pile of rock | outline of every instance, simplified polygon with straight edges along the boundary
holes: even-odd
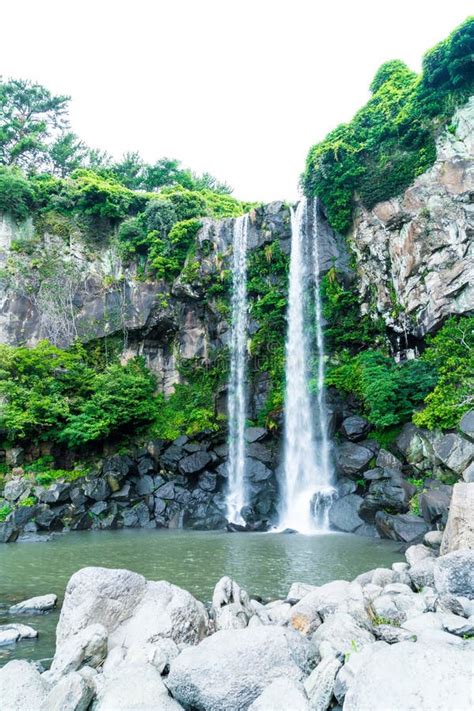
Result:
[[[294,582],[285,599],[266,603],[252,598],[234,581],[226,577],[219,581],[208,609],[185,590],[165,582],[151,582],[131,571],[88,567],[74,574],[68,584],[58,626],[56,651],[49,671],[24,661],[10,661],[0,672],[0,698],[8,711],[78,711],[175,710],[192,708],[202,711],[266,711],[280,709],[324,711],[343,707],[344,711],[383,708],[387,711],[412,708],[446,711],[467,711],[471,703],[474,639],[474,549],[462,548],[438,557],[439,545],[449,545],[437,533],[429,532],[422,543],[409,548],[406,553],[406,563],[394,563],[391,569],[380,568],[361,574],[351,582],[338,580],[318,587]]]

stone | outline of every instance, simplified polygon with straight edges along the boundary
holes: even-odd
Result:
[[[287,595],[286,601],[294,604],[299,601],[305,596],[309,593],[317,589],[317,586],[306,583],[298,582],[294,582],[291,586],[289,591]]]
[[[240,587],[237,583],[227,576],[225,576],[219,580],[214,589],[212,600],[211,613],[214,620],[216,630],[229,629],[237,629],[246,627],[250,619],[254,613],[248,593]]]
[[[3,497],[9,502],[13,503],[21,499],[24,495],[28,495],[31,488],[30,482],[25,479],[21,478],[13,478],[5,483],[3,490]]]
[[[374,522],[377,511],[388,509],[393,513],[403,513],[408,511],[410,499],[416,491],[415,487],[403,479],[398,471],[384,469],[384,478],[372,481],[368,491],[361,504],[359,511],[361,518],[370,523]]]
[[[161,486],[155,491],[154,496],[157,498],[167,500],[174,500],[175,496],[175,490],[174,486],[172,482],[167,482]]]
[[[24,460],[24,449],[21,447],[14,447],[6,450],[5,457],[6,464],[10,467],[19,467],[23,464]]]
[[[333,581],[317,588],[305,596],[291,609],[289,625],[306,636],[311,636],[320,625],[324,617],[335,612],[338,606],[348,598],[351,583],[345,581]]]
[[[467,483],[474,483],[474,462],[470,462],[472,463],[464,470],[462,477],[463,475],[463,480]]]
[[[289,603],[285,602],[279,601],[279,603],[271,607],[271,608],[267,606],[267,610],[269,618],[270,623],[280,625],[286,625],[289,620],[292,607]]]
[[[346,477],[340,477],[337,482],[337,487],[338,493],[340,498],[344,497],[347,495],[355,493],[357,489],[357,483],[353,480]]]
[[[351,615],[341,612],[337,612],[328,617],[321,626],[318,627],[312,638],[313,642],[318,646],[324,641],[328,641],[333,647],[336,653],[344,655],[354,650],[354,646],[358,649],[367,644],[373,643],[375,639],[373,634],[356,622]]]
[[[289,711],[311,711],[311,709],[302,684],[285,678],[277,679],[267,686],[264,690],[248,708],[248,711],[275,711],[278,709],[285,709]]]
[[[40,711],[87,711],[94,694],[94,689],[79,673],[73,672],[61,678],[44,699],[40,707]]]
[[[55,483],[48,488],[42,491],[38,497],[41,502],[50,504],[61,503],[70,500],[70,495],[71,487],[69,484],[61,483]]]
[[[262,427],[249,427],[245,429],[244,435],[246,442],[251,443],[259,441],[265,438],[268,433],[266,429]]]
[[[384,469],[385,468],[393,469],[398,470],[402,468],[402,463],[399,458],[390,452],[384,449],[380,449],[376,459],[376,467]]]
[[[405,542],[408,543],[420,538],[427,532],[428,526],[423,519],[412,514],[398,514],[394,515],[381,511],[377,511],[375,518],[375,524],[378,531],[382,537]]]
[[[175,470],[177,469],[177,465],[180,460],[184,455],[184,450],[183,452],[182,446],[170,445],[161,455],[160,460],[162,465],[167,469]]]
[[[198,646],[185,648],[178,657],[171,662],[167,685],[175,699],[184,706],[213,711],[240,711],[249,707],[260,695],[269,684],[279,678],[299,682],[309,673],[312,656],[311,644],[295,631],[277,626],[257,626],[243,629],[222,630],[205,639]]]
[[[93,499],[97,501],[101,501],[106,499],[110,496],[111,492],[110,488],[105,479],[99,478],[95,478],[89,480],[85,482],[84,487],[84,492],[86,496]]]
[[[12,627],[5,626],[1,625],[0,628],[0,647],[11,645],[16,643],[20,638],[20,632]]]
[[[465,608],[463,604],[463,599],[452,595],[448,594],[438,596],[435,602],[435,612],[448,612],[461,617],[466,617],[466,612]]]
[[[423,536],[423,541],[426,545],[435,550],[440,548],[443,536],[443,531],[433,530],[435,531],[429,531]]]
[[[205,491],[211,492],[215,491],[217,484],[217,475],[213,472],[204,471],[199,477],[199,481],[198,483],[199,487]]]
[[[472,652],[445,644],[434,645],[422,643],[401,642],[401,643],[378,649],[363,662],[347,692],[344,703],[344,711],[366,711],[370,709],[429,709],[429,711],[459,711],[471,707],[471,684],[467,682],[472,672]]]
[[[366,537],[371,538],[381,538],[377,530],[373,524],[364,523],[353,532],[357,535]]]
[[[433,448],[436,456],[446,467],[458,474],[461,475],[464,471],[474,459],[474,444],[455,433],[449,433],[433,441]]]
[[[444,613],[442,617],[442,625],[443,629],[450,633],[464,638],[466,636],[472,637],[474,634],[474,617],[467,619],[452,613]]]
[[[440,484],[433,488],[423,491],[418,498],[422,515],[425,521],[431,525],[439,525],[443,526],[446,524],[453,488],[450,486]]]
[[[341,426],[341,434],[347,439],[354,442],[364,439],[370,429],[370,424],[365,418],[355,415],[344,419]]]
[[[352,650],[346,657],[344,665],[337,674],[334,687],[334,694],[338,702],[342,704],[349,688],[353,682],[356,674],[365,661],[367,661],[377,650],[388,646],[386,642],[382,641],[377,641],[372,644],[366,645],[358,650]]]
[[[460,549],[474,549],[474,483],[458,483],[454,485],[452,498],[446,527],[443,535],[440,550],[441,555]]]
[[[0,625],[0,645],[8,643],[4,641],[2,644],[2,634],[4,640],[10,636],[11,637],[16,636],[15,641],[23,639],[32,639],[38,637],[38,633],[35,629],[30,626],[22,624],[16,623],[12,623],[10,624],[6,624]]]
[[[433,550],[429,548],[422,544],[417,544],[415,545],[409,546],[405,552],[405,557],[409,565],[412,566],[426,558],[433,558],[434,556]]]
[[[8,520],[9,521],[0,522],[0,543],[11,543],[15,542],[18,538],[20,531],[19,527],[12,521]]]
[[[255,442],[247,445],[246,452],[248,456],[258,460],[266,464],[272,466],[274,459],[274,454],[271,448],[265,444],[259,442]]]
[[[441,595],[448,594],[465,597],[471,600],[474,599],[474,550],[456,550],[436,559],[434,567],[435,590]]]
[[[13,615],[20,614],[26,614],[31,615],[38,614],[42,614],[51,610],[56,607],[57,601],[57,596],[54,594],[49,594],[47,595],[39,596],[25,600],[10,607],[8,612]]]
[[[333,656],[326,656],[321,661],[311,673],[304,683],[304,687],[310,703],[310,708],[315,711],[328,711],[333,694],[335,682],[335,678],[343,663],[337,658]]]
[[[140,496],[145,496],[150,494],[154,491],[155,487],[153,477],[148,474],[144,474],[137,478],[136,485],[137,494]]]
[[[411,594],[382,594],[375,599],[372,603],[372,609],[376,620],[379,620],[381,624],[385,624],[400,625],[410,618],[419,615],[426,611],[426,603],[421,595]]]
[[[209,465],[212,460],[212,457],[208,451],[200,451],[184,457],[179,461],[179,471],[183,474],[187,475],[194,474],[201,472]]]
[[[420,591],[425,588],[434,586],[434,574],[435,560],[433,557],[429,557],[421,560],[410,568],[409,575],[414,588]]]
[[[341,498],[335,500],[329,511],[329,521],[331,527],[341,531],[352,532],[364,524],[358,513],[363,498],[355,494],[350,494]]]
[[[378,640],[381,640],[389,644],[399,643],[405,641],[416,641],[416,635],[398,626],[387,624],[380,624],[378,625],[374,625],[373,630],[375,635]]]
[[[374,468],[370,469],[363,472],[363,478],[368,481],[372,481],[382,479],[386,477],[385,473],[383,468],[379,467]]]
[[[372,451],[367,448],[351,442],[344,442],[336,447],[336,461],[338,468],[344,475],[351,476],[355,476],[365,469],[373,457]]]
[[[268,468],[265,464],[257,459],[250,457],[246,457],[246,473],[251,482],[265,482],[273,476],[272,470]]]
[[[474,442],[474,410],[469,410],[471,411],[466,412],[461,419],[459,427],[461,432],[469,439]]]
[[[61,676],[78,670],[83,666],[87,666],[96,668],[102,664],[106,657],[108,648],[107,643],[108,636],[107,629],[101,624],[96,623],[88,626],[63,641],[57,643],[55,654],[50,669],[51,678],[57,678]]]
[[[6,711],[40,711],[43,702],[49,690],[49,686],[46,681],[42,679],[41,675],[35,666],[23,660],[12,660],[0,669],[0,701],[2,708]]]

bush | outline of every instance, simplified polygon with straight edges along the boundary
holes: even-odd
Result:
[[[79,169],[72,174],[73,181],[71,197],[73,204],[73,209],[88,215],[109,219],[113,221],[122,220],[132,212],[136,212],[146,204],[146,197],[142,194],[136,193],[124,187],[111,179],[106,179],[90,170]]]
[[[0,166],[0,211],[9,213],[18,221],[26,219],[30,214],[34,204],[35,198],[35,193],[30,183],[18,169]]]
[[[188,253],[202,224],[198,219],[189,219],[175,223],[172,228],[167,239],[161,238],[158,233],[150,233],[149,237],[153,237],[149,253],[150,263],[155,272],[157,277],[170,280],[179,275],[183,267]]]
[[[143,225],[143,221],[142,217],[132,217],[123,221],[120,225],[118,231],[118,242],[120,250],[124,256],[128,257],[135,254],[145,254],[148,252],[149,244],[146,231]]]

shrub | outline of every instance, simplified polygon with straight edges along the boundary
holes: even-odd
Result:
[[[184,265],[188,253],[202,224],[198,219],[187,219],[174,224],[167,239],[161,238],[158,233],[150,233],[149,237],[152,237],[151,245],[149,253],[150,263],[155,272],[157,277],[170,280],[176,277],[181,271]]]
[[[0,166],[0,211],[9,213],[18,221],[26,219],[31,212],[35,198],[35,193],[31,184],[24,176],[19,169]]]
[[[125,218],[132,212],[137,212],[146,202],[146,197],[142,194],[136,193],[124,187],[110,178],[106,179],[91,170],[79,169],[72,174],[73,181],[71,198],[73,203],[73,209],[88,215],[107,218],[113,221],[118,221]]]

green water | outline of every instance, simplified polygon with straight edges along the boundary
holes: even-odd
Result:
[[[0,546],[0,624],[14,620],[5,613],[9,605],[36,595],[56,593],[61,603],[68,578],[83,566],[123,567],[138,572],[152,580],[165,579],[186,589],[205,602],[210,600],[214,585],[221,576],[228,575],[236,579],[250,594],[268,598],[285,597],[292,582],[299,581],[315,584],[322,584],[334,579],[353,579],[357,574],[378,566],[388,566],[404,557],[397,550],[400,544],[343,534],[329,534],[314,536],[271,534],[231,534],[220,532],[129,530],[120,531],[80,532],[61,535],[45,543],[27,542]],[[47,660],[54,652],[54,637],[59,611],[34,617],[21,616],[14,619],[34,626],[40,632],[37,640],[23,641],[12,647],[0,647],[0,665],[12,658],[22,658]]]

